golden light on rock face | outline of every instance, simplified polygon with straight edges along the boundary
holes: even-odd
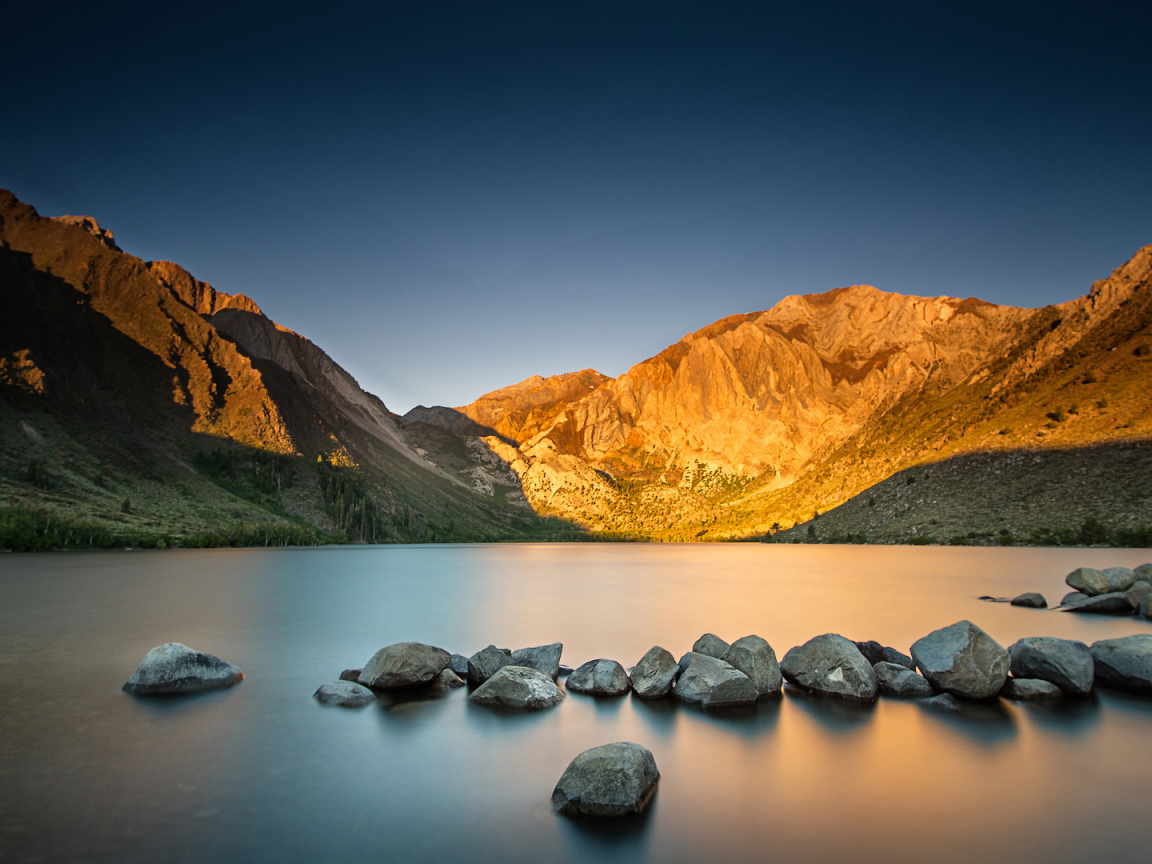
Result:
[[[41,394],[46,391],[46,378],[44,372],[35,365],[29,349],[20,349],[5,357],[0,357],[0,384],[9,386],[13,386],[30,393]]]

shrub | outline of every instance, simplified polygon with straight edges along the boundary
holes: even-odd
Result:
[[[929,535],[915,535],[908,540],[909,544],[918,546],[923,545],[930,545],[934,543],[934,538]]]

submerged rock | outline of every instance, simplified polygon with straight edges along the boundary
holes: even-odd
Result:
[[[1042,594],[1034,592],[1026,592],[1015,597],[1010,601],[1013,606],[1032,608],[1047,608],[1047,603],[1046,599]]]
[[[529,709],[541,709],[553,706],[563,700],[564,696],[550,676],[537,669],[509,665],[501,668],[469,696],[469,700],[477,704]]]
[[[915,671],[904,666],[889,662],[879,662],[873,668],[878,682],[879,692],[883,695],[896,698],[923,698],[930,697],[935,693],[929,681]]]
[[[962,710],[961,703],[951,694],[947,693],[943,693],[931,698],[920,700],[918,704],[924,707],[935,711],[950,712],[958,712]]]
[[[673,687],[674,695],[683,701],[700,705],[705,708],[724,707],[752,704],[759,697],[756,688],[749,677],[724,661],[704,654],[689,652],[682,657],[679,664],[681,671]]]
[[[912,658],[893,648],[885,646],[876,641],[854,642],[858,649],[868,662],[874,666],[879,663],[884,662],[896,664],[914,670],[915,664]]]
[[[996,696],[1002,688],[1010,667],[1010,658],[1008,652],[980,628],[965,620],[936,631],[914,643],[911,648],[912,656],[921,672],[936,689],[969,699],[988,699]]]
[[[567,689],[575,692],[600,696],[618,696],[627,693],[630,688],[629,679],[623,667],[617,661],[606,659],[597,659],[586,663],[577,668],[568,678],[566,684]]]
[[[635,695],[644,699],[653,699],[665,697],[670,693],[680,672],[680,667],[671,653],[659,646],[653,646],[630,672],[630,681]]]
[[[244,673],[237,667],[213,655],[196,651],[181,643],[166,643],[149,650],[131,677],[123,686],[124,691],[140,695],[154,695],[186,693],[232,686],[245,678]]]
[[[357,683],[344,679],[324,684],[314,693],[314,698],[324,704],[348,707],[359,707],[377,701],[374,693],[366,687]]]
[[[1094,662],[1088,647],[1081,642],[1050,637],[1028,637],[1018,641],[1009,647],[1011,674],[1019,679],[1038,679],[1046,681],[1069,693],[1082,696],[1091,693],[1094,681]]]
[[[782,685],[782,678],[775,652],[766,640],[758,636],[750,635],[739,639],[731,644],[725,658],[725,662],[742,672],[750,678],[760,696],[779,692]]]
[[[1090,614],[1105,614],[1122,615],[1131,614],[1134,610],[1126,592],[1115,592],[1111,593],[1088,596],[1083,600],[1068,605],[1063,611]]]
[[[1081,567],[1068,574],[1065,581],[1071,588],[1091,596],[1127,591],[1137,580],[1136,573],[1128,568],[1116,567],[1097,570],[1093,568]]]
[[[360,684],[376,689],[390,690],[430,684],[438,677],[451,658],[449,652],[439,648],[416,642],[404,642],[387,646],[379,650],[362,670],[358,680]]]
[[[536,669],[546,674],[555,681],[559,674],[559,663],[563,648],[562,643],[553,643],[549,645],[519,649],[511,654],[512,665]]]
[[[722,660],[726,659],[726,655],[730,647],[728,643],[711,633],[706,633],[695,642],[692,648],[692,652],[705,655]]]
[[[503,667],[511,665],[512,661],[512,654],[510,650],[497,648],[493,645],[490,645],[475,654],[468,660],[467,677],[474,685],[482,684]]]
[[[1019,678],[1008,678],[1000,693],[1002,697],[1015,700],[1033,700],[1059,698],[1062,694],[1062,690],[1050,682],[1039,679]]]
[[[1096,641],[1089,650],[1093,658],[1096,681],[1099,685],[1140,692],[1152,692],[1152,634],[1141,634],[1121,638]]]
[[[652,753],[642,746],[629,742],[618,742],[593,748],[583,752],[570,763],[557,784],[551,798],[553,807],[559,812],[568,815],[577,814],[600,817],[612,817],[641,812],[651,799],[660,776]]]
[[[852,701],[874,702],[878,695],[878,682],[874,670],[853,642],[837,634],[823,634],[787,651],[780,665],[781,673],[790,683],[811,691]]]

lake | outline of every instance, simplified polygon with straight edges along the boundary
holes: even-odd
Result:
[[[0,861],[303,861],[504,862],[508,861],[797,862],[1146,862],[1152,843],[1152,699],[1101,690],[1091,699],[973,706],[953,717],[890,699],[865,708],[789,693],[751,708],[708,713],[668,701],[600,700],[572,693],[554,710],[516,715],[472,706],[463,687],[440,699],[386,699],[357,711],[319,705],[312,692],[389,643],[421,640],[467,656],[488,644],[514,648],[562,641],[567,666],[604,656],[630,667],[655,643],[680,657],[704,631],[731,640],[754,632],[770,641],[777,654],[827,631],[907,649],[916,638],[967,617],[1006,647],[1022,636],[1049,635],[1085,641],[1152,632],[1152,622],[1017,608],[975,599],[1040,590],[1054,606],[1064,594],[1063,576],[1077,566],[1135,566],[1152,558],[1147,550],[850,546],[581,544],[113,552],[0,556]],[[652,750],[663,778],[645,817],[617,822],[575,822],[551,812],[548,797],[569,760],[588,747],[625,739]],[[134,698],[119,690],[149,648],[176,640],[240,665],[248,679],[228,690],[181,698]]]

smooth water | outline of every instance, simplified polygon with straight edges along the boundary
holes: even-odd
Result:
[[[436,700],[382,701],[359,711],[321,706],[311,698],[315,688],[392,642],[418,640],[468,655],[490,643],[512,648],[562,641],[567,665],[607,656],[630,667],[655,643],[679,656],[706,630],[730,640],[753,632],[767,638],[778,653],[826,631],[898,646],[966,617],[1006,645],[1027,634],[1092,640],[1152,631],[1151,622],[1016,608],[975,599],[1039,589],[1054,605],[1065,592],[1062,576],[1076,566],[1137,565],[1152,557],[1147,551],[751,545],[365,547],[17,555],[0,556],[0,861],[299,861],[358,860],[420,862],[556,861],[1025,862],[1147,861],[1152,838],[1152,699],[1102,691],[1090,700],[970,707],[962,716],[942,716],[890,699],[866,709],[789,693],[751,709],[707,713],[673,703],[569,696],[557,709],[518,715],[471,706],[462,688]],[[645,818],[605,823],[575,822],[550,812],[549,795],[569,760],[586,748],[622,739],[651,748],[663,778]],[[180,698],[134,698],[119,690],[149,647],[177,640],[240,665],[248,679],[230,690]]]

